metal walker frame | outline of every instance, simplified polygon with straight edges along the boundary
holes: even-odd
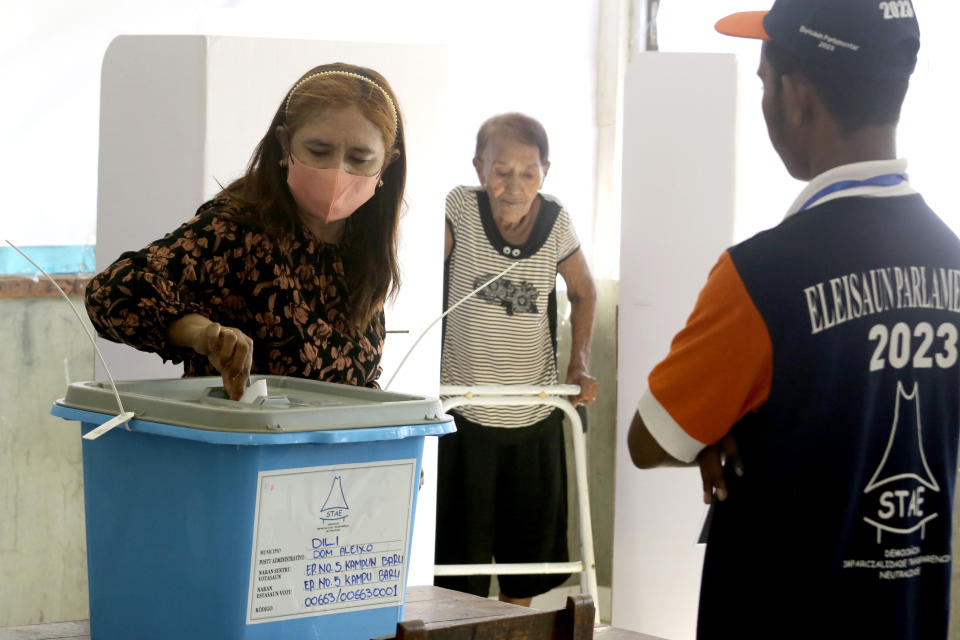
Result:
[[[574,396],[580,393],[579,385],[555,385],[543,386],[521,385],[471,386],[440,385],[440,395],[446,397],[442,402],[444,412],[460,406],[476,405],[491,406],[514,406],[547,405],[561,409],[569,419],[575,462],[577,495],[578,499],[581,561],[546,563],[523,563],[435,565],[434,576],[493,575],[580,573],[581,588],[591,596],[596,604],[596,616],[599,621],[599,603],[587,477],[586,441],[580,416],[573,406],[564,396]]]

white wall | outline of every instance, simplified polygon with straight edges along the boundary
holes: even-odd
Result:
[[[0,85],[15,88],[19,99],[0,102],[0,121],[9,124],[4,140],[12,151],[0,157],[0,170],[9,178],[0,220],[3,236],[22,246],[87,244],[95,242],[99,68],[108,44],[119,34],[210,34],[251,37],[446,45],[450,62],[444,75],[431,75],[430,82],[446,86],[450,100],[443,146],[432,153],[442,153],[453,173],[451,184],[476,183],[471,161],[476,130],[485,118],[506,110],[521,110],[541,119],[551,137],[553,166],[545,188],[560,197],[568,207],[590,253],[594,201],[596,124],[594,104],[596,79],[597,13],[601,0],[556,3],[550,0],[489,0],[481,4],[440,0],[370,0],[337,3],[302,0],[155,0],[131,3],[126,0],[99,0],[89,4],[68,0],[38,0],[0,3]],[[50,162],[70,168],[53,176],[40,169]]]
[[[741,119],[738,134],[737,206],[734,237],[737,242],[779,223],[790,204],[804,185],[790,177],[770,144],[760,108],[762,85],[756,74],[761,49],[759,41],[722,36],[714,30],[713,24],[725,15],[746,9],[742,0],[671,0],[662,3],[659,13],[659,43],[661,51],[680,52],[724,52],[736,54],[739,62]],[[954,150],[960,146],[960,120],[953,115],[960,95],[960,85],[955,80],[956,55],[953,31],[960,18],[960,4],[938,0],[913,0],[921,27],[921,46],[918,62],[904,106],[898,132],[899,154],[910,161],[909,171],[911,182],[953,230],[960,233],[960,208],[954,204]]]
[[[694,638],[703,547],[695,544],[705,510],[698,471],[694,468],[640,471],[633,467],[626,446],[627,431],[651,368],[666,355],[671,339],[684,324],[709,271],[732,238],[734,194],[737,72],[735,59],[729,55],[643,53],[635,57],[627,69],[624,105],[623,200],[622,206],[618,372],[618,413],[612,624],[673,640]]]
[[[960,85],[956,80],[956,64],[958,57],[956,46],[955,27],[960,21],[960,3],[935,0],[913,0],[921,30],[921,46],[918,61],[903,108],[898,133],[898,152],[909,160],[908,171],[912,185],[922,193],[926,201],[956,233],[960,233],[960,210],[956,196],[956,151],[960,146],[960,120],[956,115],[956,106],[960,97]]]
[[[206,126],[205,109],[207,75],[205,38],[193,36],[159,38],[127,36],[115,39],[104,57],[100,105],[97,236],[96,269],[101,271],[125,251],[138,249],[169,232],[188,219],[204,199]],[[115,379],[179,377],[183,366],[162,363],[156,355],[136,352],[128,347],[97,338],[98,345]],[[98,359],[95,369],[97,379],[107,379]]]

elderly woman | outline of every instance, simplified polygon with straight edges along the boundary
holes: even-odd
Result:
[[[383,301],[398,287],[397,227],[406,174],[403,128],[395,96],[385,79],[373,70],[339,63],[315,67],[302,76],[284,97],[244,174],[198,210],[195,218],[139,251],[126,253],[90,282],[86,294],[87,311],[100,336],[185,364],[185,376],[221,374],[227,394],[238,399],[250,373],[276,374],[358,385],[375,386],[384,339]]]
[[[445,243],[447,301],[452,304],[515,262],[519,265],[448,315],[444,329],[441,375],[443,385],[520,384],[552,385],[558,382],[556,347],[556,275],[563,276],[571,306],[572,350],[565,380],[582,388],[574,403],[593,403],[599,384],[587,373],[596,299],[595,287],[568,213],[554,197],[539,193],[549,168],[547,136],[540,122],[520,114],[505,114],[487,120],[479,130],[474,163],[481,187],[457,187],[447,195]],[[436,562],[440,564],[540,562],[554,562],[567,560],[566,481],[562,413],[549,407],[462,407],[454,414],[459,432],[440,440]],[[500,600],[529,606],[532,597],[563,583],[567,575],[499,576]],[[489,590],[489,576],[438,577],[437,585],[486,596]]]

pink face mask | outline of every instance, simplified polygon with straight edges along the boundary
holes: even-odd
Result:
[[[325,223],[347,218],[374,195],[380,177],[379,173],[372,176],[357,176],[338,169],[315,169],[295,160],[291,153],[289,158],[287,182],[296,203],[303,211]]]

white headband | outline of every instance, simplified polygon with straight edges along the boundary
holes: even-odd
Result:
[[[312,74],[301,79],[291,90],[286,99],[284,109],[284,118],[287,119],[289,107],[292,97],[303,84],[315,78],[326,75],[339,75],[352,77],[363,81],[378,89],[383,95],[387,102],[390,106],[394,117],[395,131],[398,129],[398,117],[396,107],[393,101],[387,92],[378,83],[367,77],[357,73],[347,71],[335,70],[329,70]]]

